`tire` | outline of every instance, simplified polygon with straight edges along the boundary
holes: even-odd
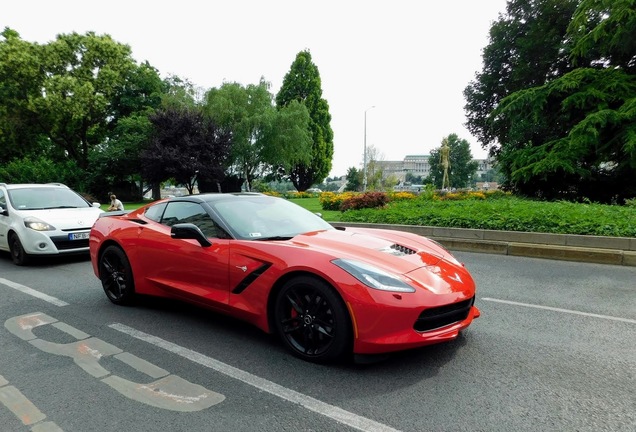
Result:
[[[296,356],[305,360],[317,363],[325,363],[334,361],[341,358],[350,351],[350,344],[352,332],[350,318],[342,299],[330,285],[319,279],[309,276],[301,276],[288,281],[282,288],[276,298],[274,313],[275,324],[277,332],[286,347]]]
[[[101,254],[99,262],[99,273],[102,286],[106,295],[111,302],[118,305],[129,305],[133,303],[135,298],[134,282],[132,270],[128,259],[124,251],[118,246],[110,245]]]
[[[23,266],[29,263],[31,259],[30,255],[27,254],[24,249],[17,234],[12,234],[9,239],[9,247],[11,256],[14,263],[19,266]]]

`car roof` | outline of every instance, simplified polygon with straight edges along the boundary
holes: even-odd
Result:
[[[208,202],[215,202],[231,200],[243,197],[265,197],[266,195],[260,193],[248,192],[239,192],[235,193],[210,193],[196,194],[177,197],[172,197],[167,200],[170,202],[185,201]]]
[[[12,184],[0,183],[0,186],[4,186],[8,189],[34,188],[52,188],[50,187],[68,189],[68,186],[61,183],[48,183],[44,184],[38,183],[34,183],[32,184],[28,183]]]

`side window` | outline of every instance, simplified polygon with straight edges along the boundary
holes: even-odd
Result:
[[[196,203],[182,202],[172,202],[167,204],[165,211],[161,219],[161,223],[168,226],[172,226],[178,223],[191,223],[199,227],[206,237],[223,238],[228,238],[227,234],[219,227],[203,208],[200,204]]]
[[[166,207],[166,203],[162,203],[154,206],[149,207],[145,212],[145,216],[150,219],[159,223]]]

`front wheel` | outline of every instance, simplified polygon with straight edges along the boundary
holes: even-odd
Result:
[[[118,305],[128,305],[132,303],[134,299],[134,281],[131,267],[128,259],[124,251],[119,246],[108,246],[101,255],[99,262],[99,274],[103,289],[106,295],[111,302]]]
[[[301,276],[288,281],[277,295],[274,315],[277,332],[286,346],[295,355],[305,360],[320,363],[330,362],[340,358],[350,349],[351,331],[350,320],[343,301],[336,291],[324,281],[311,276]]]
[[[25,251],[23,246],[20,241],[19,237],[15,234],[12,234],[9,239],[9,243],[10,253],[13,261],[15,265],[22,266],[28,264],[30,260],[30,256]]]

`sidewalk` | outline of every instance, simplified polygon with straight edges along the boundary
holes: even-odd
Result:
[[[442,244],[450,250],[455,251],[481,252],[486,253],[595,263],[630,266],[636,266],[636,238],[537,233],[436,227],[403,225],[376,224],[331,222],[332,226],[349,226],[399,230],[415,233],[435,240]]]

